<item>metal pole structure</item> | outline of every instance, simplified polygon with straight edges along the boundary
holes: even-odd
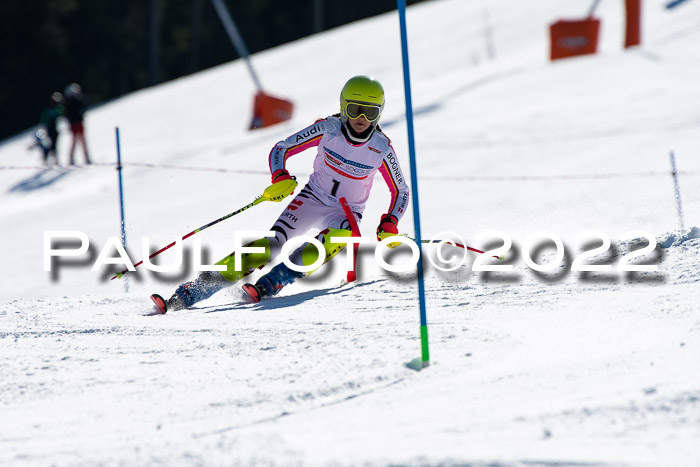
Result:
[[[202,10],[202,0],[193,0],[192,9],[192,29],[190,45],[190,72],[193,73],[199,71],[200,67],[201,36]]]
[[[150,0],[150,30],[149,65],[150,85],[157,85],[160,81],[159,69],[160,67],[160,49],[161,13],[160,0]]]
[[[405,13],[406,7],[405,0],[397,0],[399,14],[403,64],[404,83],[409,152],[411,176],[411,188],[414,218],[415,240],[418,245],[422,244],[421,234],[417,171],[415,152],[412,106],[410,80],[410,75],[407,38],[406,17]],[[417,268],[417,274],[420,316],[421,356],[420,361],[416,359],[406,365],[410,368],[419,370],[429,365],[429,353],[426,309],[422,254],[418,257]]]
[[[124,202],[122,175],[121,155],[120,144],[120,139],[119,128],[115,127],[116,136],[117,158],[117,166],[119,186],[120,206],[121,228],[121,235],[122,245],[126,251],[126,236],[125,225]],[[129,292],[129,287],[128,279],[124,282],[125,292]]]
[[[249,53],[237,27],[236,26],[230,13],[226,6],[222,0],[211,0],[223,25],[227,33],[239,56],[244,59],[257,89],[262,92],[262,86],[252,66],[252,64],[249,58]]]
[[[674,190],[677,210],[679,221],[681,231],[684,229],[684,217],[682,207],[680,189],[679,187],[677,170],[676,169],[675,156],[673,151],[671,151],[670,156],[671,165],[672,169],[672,173],[674,184]]]
[[[591,18],[594,14],[600,2],[600,0],[594,0],[590,8],[589,7],[588,18]]]
[[[324,28],[324,0],[314,0],[313,5],[314,3],[313,10],[314,8],[313,21],[314,28],[313,32],[316,33],[322,32]]]

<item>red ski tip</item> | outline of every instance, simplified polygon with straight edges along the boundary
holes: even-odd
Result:
[[[244,291],[244,298],[246,302],[251,303],[259,303],[262,297],[259,290],[252,284],[245,284],[241,287]]]
[[[154,304],[155,311],[161,314],[165,314],[167,311],[167,304],[165,300],[159,295],[158,294],[154,294],[150,296],[150,297]]]

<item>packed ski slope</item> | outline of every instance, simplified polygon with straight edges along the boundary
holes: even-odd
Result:
[[[591,2],[494,0],[484,4],[443,0],[409,7],[408,17],[421,217],[424,238],[450,231],[477,248],[497,247],[503,234],[514,242],[501,265],[513,265],[513,271],[473,272],[475,255],[453,272],[425,269],[431,366],[417,373],[403,365],[420,354],[417,290],[414,272],[388,273],[375,265],[372,244],[361,248],[358,282],[345,286],[342,259],[258,305],[245,305],[236,286],[189,310],[153,316],[148,294],[167,294],[195,273],[136,273],[127,281],[109,281],[110,271],[90,271],[101,249],[120,232],[114,127],[120,128],[128,249],[133,262],[142,259],[142,237],[155,249],[252,201],[268,185],[267,154],[277,140],[336,110],[339,89],[350,75],[373,74],[384,83],[388,99],[381,126],[392,139],[406,174],[409,170],[397,13],[389,14],[343,27],[251,57],[267,91],[293,99],[297,108],[291,122],[248,133],[254,85],[239,61],[127,96],[89,111],[86,126],[93,167],[41,170],[28,131],[0,145],[0,215],[4,248],[0,280],[0,463],[10,465],[542,465],[698,465],[700,461],[700,230],[700,85],[700,1],[690,0],[670,11],[661,0],[644,1],[643,47],[623,51],[623,2],[601,2],[602,35],[598,55],[549,63],[547,25],[558,18],[584,17]],[[235,231],[268,229],[283,207],[268,201],[197,235],[210,262],[230,253]],[[83,231],[90,239],[90,253],[44,272],[44,231]],[[594,230],[611,239],[611,249],[587,262],[614,266],[607,272],[572,272],[573,259],[601,243],[585,233]],[[539,265],[556,261],[551,241],[525,246],[529,237],[544,230],[561,239],[566,255],[553,271],[537,272],[524,261],[528,252]],[[362,223],[363,235],[371,236],[390,198],[379,177]],[[645,245],[644,231],[658,246],[640,260],[658,271],[624,272],[618,269],[626,253]],[[669,152],[676,153],[685,225],[679,228]],[[289,168],[304,183],[314,157],[309,151],[291,158]],[[492,28],[495,57],[488,57],[485,17]],[[400,230],[413,235],[411,211],[400,223]],[[60,139],[59,157],[65,164],[70,137]],[[399,250],[391,257],[397,264],[409,258]],[[433,258],[435,246],[423,248]]]

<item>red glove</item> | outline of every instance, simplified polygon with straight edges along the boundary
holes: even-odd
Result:
[[[287,170],[283,169],[278,169],[278,170],[273,173],[272,172],[271,180],[273,184],[281,181],[286,180],[292,179],[295,178],[291,176]]]
[[[398,221],[396,217],[389,214],[385,214],[381,219],[378,227],[376,232],[377,234],[377,239],[380,241],[389,236],[394,235],[398,235],[398,231],[397,226]]]

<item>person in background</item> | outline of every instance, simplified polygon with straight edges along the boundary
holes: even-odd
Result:
[[[51,144],[51,141],[46,132],[43,128],[40,128],[31,135],[33,140],[31,144],[27,146],[27,149],[30,150],[37,148],[41,149],[42,153],[44,165],[48,165],[47,160]]]
[[[64,101],[65,117],[68,119],[73,137],[70,152],[69,165],[74,165],[74,154],[78,140],[82,144],[86,165],[91,163],[89,156],[85,137],[84,126],[84,116],[86,105],[86,100],[80,85],[75,82],[66,87],[64,94]]]
[[[44,130],[47,138],[40,143],[43,149],[44,157],[44,165],[51,165],[51,156],[53,156],[53,164],[58,165],[57,147],[58,135],[57,122],[59,117],[63,115],[64,110],[62,105],[63,101],[63,95],[59,92],[55,92],[51,94],[47,107],[42,111],[40,123]]]

